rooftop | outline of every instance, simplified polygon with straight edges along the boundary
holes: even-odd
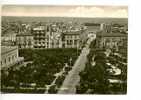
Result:
[[[117,33],[107,33],[101,32],[96,34],[98,35],[96,36],[109,37],[127,37],[127,34]]]
[[[21,32],[15,36],[32,36],[31,32],[29,31],[25,32]]]
[[[81,34],[81,31],[68,31],[63,34],[70,35],[76,35]]]
[[[12,37],[16,36],[16,33],[11,33],[13,32],[10,33],[2,34],[1,37]]]
[[[18,34],[15,36],[34,36],[31,34]]]
[[[40,26],[33,28],[33,30],[45,30],[46,27],[44,26]]]
[[[7,53],[16,49],[18,49],[18,47],[16,46],[1,46],[1,54],[3,54]]]

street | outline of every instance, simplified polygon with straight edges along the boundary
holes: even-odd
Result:
[[[87,56],[89,53],[89,46],[91,42],[93,39],[89,39],[87,42],[86,47],[84,47],[80,55],[76,61],[72,69],[66,77],[63,83],[63,84],[58,92],[58,94],[75,94],[76,90],[76,88],[75,88],[79,81],[80,81],[79,72],[82,72],[80,71],[84,70],[86,61],[87,61]]]

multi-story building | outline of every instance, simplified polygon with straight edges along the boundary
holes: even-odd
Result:
[[[46,29],[47,29],[46,26],[38,26],[33,28],[32,27],[32,31],[34,42],[34,48],[48,48],[48,46],[49,42],[48,44],[49,39]]]
[[[76,32],[69,31],[71,32],[67,32],[63,33],[63,40],[62,38],[63,42],[63,46],[61,47],[68,48],[78,48],[80,44],[80,37],[81,31],[74,31]]]
[[[63,33],[57,32],[51,32],[53,33],[49,34],[49,48],[62,48],[62,39],[61,34]]]
[[[101,27],[100,30],[107,33],[111,33],[111,28],[112,28],[111,24],[103,23],[101,23]]]
[[[6,46],[10,45],[8,46],[12,45],[10,46],[14,45],[12,46],[16,45],[16,33],[10,33],[8,34],[2,35],[1,38],[1,44],[4,45],[8,45]]]
[[[86,26],[84,29],[82,26],[76,29],[75,28],[68,30],[66,28],[65,32],[61,27],[57,26],[57,24],[51,24],[47,25],[38,25],[30,27],[30,29],[29,30],[19,31],[19,32],[16,36],[16,43],[19,47],[20,48],[63,48],[72,48],[81,47],[81,44],[85,43],[88,37],[87,34],[87,30]]]
[[[12,34],[9,33],[9,34],[4,35],[1,37],[2,41],[11,41],[15,42],[16,40],[16,33]]]
[[[56,25],[40,26],[41,25],[34,27],[31,29],[31,33],[23,34],[21,34],[21,33],[17,35],[17,43],[20,48],[62,48],[62,33],[61,29],[59,29]]]
[[[114,50],[118,51],[120,47],[126,48],[127,46],[127,37],[128,39],[127,34],[115,33],[105,33],[101,32],[103,33],[98,33],[96,37],[98,38],[96,38],[97,42],[97,47],[101,48],[105,48],[105,49],[107,48],[112,49],[116,49]]]
[[[48,28],[47,32],[48,42],[48,48],[62,48],[62,36],[61,38],[62,30],[59,28],[60,27],[55,24],[51,24],[53,25],[49,25]]]
[[[33,35],[29,33],[29,34],[24,33],[22,34],[17,34],[16,37],[16,44],[17,44],[19,48],[33,48],[34,44]]]
[[[24,58],[23,57],[19,57],[18,51],[18,47],[16,46],[1,46],[1,60],[0,58],[1,63],[1,67],[2,71],[4,68],[4,70],[10,68],[10,67],[16,65],[14,64],[19,64],[23,62],[24,60]]]

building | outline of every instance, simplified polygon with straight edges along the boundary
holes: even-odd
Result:
[[[12,34],[8,34],[4,35],[1,37],[2,41],[10,41],[15,42],[16,40],[16,33]]]
[[[99,31],[103,30],[103,28],[104,24],[94,23],[86,23],[85,26],[87,27],[86,32],[88,38],[92,37],[96,35],[96,33],[101,32]]]
[[[80,37],[81,31],[72,31],[74,32],[70,31],[68,33],[68,31],[64,33],[63,34],[63,38],[62,36],[63,40],[62,38],[63,43],[62,47],[65,48],[78,48],[80,44]]]
[[[18,51],[18,47],[16,46],[1,46],[1,60],[0,58],[1,66],[2,71],[3,69],[7,69],[17,64],[19,64],[23,62],[24,60],[24,58],[23,57],[19,57]]]
[[[126,24],[121,24],[116,23],[112,24],[112,33],[117,33],[118,32],[122,33],[126,33],[127,29],[128,29],[128,25]]]
[[[40,49],[47,48],[74,48],[82,46],[79,44],[81,44],[85,43],[88,37],[87,34],[87,28],[85,27],[77,27],[76,29],[74,28],[68,30],[64,30],[56,24],[51,24],[47,25],[47,24],[45,25],[40,25],[32,26],[29,30],[19,31],[19,32],[16,36],[16,44],[17,44],[19,48],[42,48]]]
[[[62,34],[61,36],[62,33],[58,32],[51,32],[53,33],[49,34],[49,48],[62,48],[62,36],[61,38]]]
[[[39,26],[32,28],[32,32],[34,41],[34,48],[48,48],[49,42],[48,44],[49,38],[48,36],[50,35],[48,35],[46,29],[48,28],[45,26]]]
[[[80,47],[80,42],[83,42],[84,38],[88,38],[87,37],[85,34],[85,30],[87,29],[81,29],[81,27],[75,27],[70,25],[69,27],[69,25],[67,26],[68,28],[64,30],[62,29],[64,28],[60,28],[56,25],[50,25],[49,27],[49,31],[47,32],[49,36],[49,48],[75,48]]]
[[[108,49],[106,48],[111,49],[113,49],[111,50],[116,49],[114,50],[119,51],[120,48],[127,48],[127,38],[128,38],[127,34],[115,33],[106,33],[100,32],[102,33],[97,33],[96,38],[97,43],[97,47],[102,48],[100,49],[105,49],[103,48]]]
[[[12,46],[16,45],[16,33],[12,33],[10,34],[11,33],[3,35],[1,37],[1,44],[7,46]]]
[[[100,30],[107,33],[111,33],[112,32],[112,28],[111,24],[103,23],[102,22]]]
[[[17,44],[19,48],[33,48],[34,44],[33,35],[29,33],[22,33],[24,34],[20,34],[16,35],[16,44]]]
[[[48,27],[47,33],[48,41],[47,39],[48,42],[48,46],[49,44],[48,48],[62,48],[62,30],[55,24],[50,25]]]

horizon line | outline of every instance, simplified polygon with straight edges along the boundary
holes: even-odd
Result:
[[[73,18],[123,18],[128,19],[128,17],[87,17],[81,16],[83,17],[79,16],[0,16],[3,17],[58,17],[62,18],[60,17]]]

